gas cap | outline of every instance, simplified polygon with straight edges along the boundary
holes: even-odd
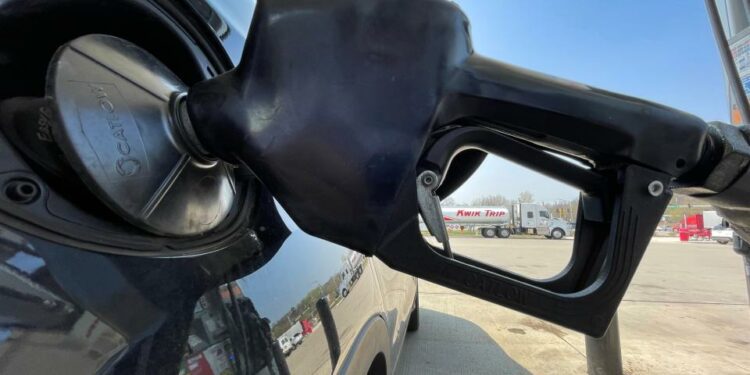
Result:
[[[52,131],[65,156],[90,190],[110,208],[131,223],[143,229],[161,235],[188,236],[201,234],[218,226],[231,209],[235,194],[232,166],[205,153],[197,141],[186,116],[180,116],[184,111],[183,99],[188,88],[169,69],[148,52],[125,40],[108,35],[87,35],[74,40],[59,49],[53,58],[47,73],[47,95],[54,103],[60,117]]]

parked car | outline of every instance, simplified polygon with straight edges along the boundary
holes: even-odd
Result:
[[[715,226],[711,230],[711,239],[721,244],[727,244],[733,241],[734,231],[730,228],[724,225],[720,224]]]
[[[186,374],[393,373],[407,330],[418,328],[417,279],[397,272],[373,257],[358,261],[356,282],[348,283],[346,297],[337,292],[341,269],[351,269],[352,250],[303,233],[253,176],[227,164],[166,157],[172,154],[146,152],[158,129],[131,120],[144,102],[129,106],[129,100],[172,100],[153,87],[182,88],[230,69],[239,61],[253,9],[253,1],[68,0],[42,1],[10,0],[0,2],[0,182],[0,359],[1,374]],[[80,108],[91,102],[104,112],[88,112],[79,134],[106,129],[90,146],[97,152],[120,153],[109,165],[102,161],[108,179],[127,187],[120,199],[107,200],[92,184],[100,182],[95,175],[84,175],[51,129],[61,129],[44,91],[57,82],[47,69],[92,77],[88,81],[62,80],[59,84],[77,92]],[[135,202],[153,177],[162,173],[175,176],[139,209],[141,220],[120,202]],[[132,80],[101,79],[106,64],[121,67],[133,59],[145,59],[149,68],[119,71]],[[195,212],[205,213],[197,220],[179,221]],[[114,45],[125,46],[118,55],[107,49]],[[283,334],[295,325],[300,329],[290,337]],[[85,127],[89,120],[105,127]],[[143,89],[142,95],[125,95]],[[160,63],[173,73],[163,73]]]
[[[292,341],[292,343],[294,347],[296,347],[303,343],[303,336],[301,333],[297,333],[293,336]]]
[[[277,339],[278,344],[281,349],[282,353],[287,356],[289,355],[294,348],[294,345],[291,338],[284,336],[282,336]]]

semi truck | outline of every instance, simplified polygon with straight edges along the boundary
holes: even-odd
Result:
[[[312,325],[310,321],[306,319],[304,319],[295,323],[285,332],[277,338],[278,343],[282,351],[285,355],[289,355],[294,349],[301,344],[305,336],[312,332]]]
[[[727,244],[733,241],[734,230],[730,228],[728,224],[714,209],[710,211],[703,211],[704,226],[710,229],[710,239],[722,244]]]
[[[519,203],[504,207],[442,207],[443,217],[446,225],[456,224],[470,226],[485,238],[507,238],[514,234],[524,233],[542,235],[551,239],[561,239],[573,232],[573,225],[564,220],[551,217],[547,208],[540,204],[534,203]]]
[[[340,282],[338,290],[340,295],[343,297],[347,297],[352,288],[363,272],[363,264],[364,256],[360,253],[352,251],[345,259],[342,271],[340,275]]]

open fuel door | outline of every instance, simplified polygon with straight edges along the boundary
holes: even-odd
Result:
[[[722,125],[709,126],[697,117],[660,105],[509,66],[476,54],[471,47],[468,21],[455,4],[440,0],[398,1],[391,0],[259,1],[241,62],[233,71],[190,87],[182,120],[196,137],[193,149],[251,169],[304,231],[379,258],[395,269],[550,321],[593,336],[602,335],[621,300],[670,197],[671,184],[699,184],[721,157]],[[469,176],[485,153],[493,153],[576,187],[582,191],[572,260],[558,276],[544,280],[529,279],[452,253],[446,241],[442,247],[428,245],[419,230],[418,215],[440,219],[437,197],[445,196]],[[580,161],[585,167],[578,167],[553,155],[558,154]],[[429,227],[440,240],[441,226],[433,223]],[[679,133],[680,143],[670,141]]]

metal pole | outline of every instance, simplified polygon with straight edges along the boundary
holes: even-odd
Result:
[[[331,368],[336,368],[336,365],[341,353],[341,347],[338,333],[329,303],[327,298],[321,298],[316,302],[316,306],[324,331],[329,349],[329,353],[331,361]]]
[[[750,253],[746,253],[744,254],[743,255],[746,280],[748,293],[748,300],[750,304]]]
[[[721,0],[705,0],[706,6],[714,35],[718,46],[728,84],[733,94],[744,124],[750,123],[750,105],[731,52],[728,39],[731,39],[750,28],[750,20],[746,10],[750,8],[750,0],[731,0],[722,2],[727,11],[727,36],[724,31],[716,2]],[[750,245],[734,233],[734,250],[743,257],[744,267],[749,301],[750,299]],[[737,27],[741,30],[732,30]]]
[[[733,236],[733,246],[735,251],[743,257],[744,263],[744,268],[747,287],[748,297],[749,304],[750,302],[750,245],[735,233]]]
[[[618,315],[616,312],[606,332],[601,338],[597,338],[589,336],[585,336],[586,351],[588,374],[593,375],[623,375],[618,320]]]
[[[732,55],[727,39],[730,36],[725,36],[716,4],[714,0],[705,0],[708,15],[724,69],[730,89],[734,95],[742,119],[742,123],[746,123],[750,122],[750,106],[740,78],[734,63]]]

